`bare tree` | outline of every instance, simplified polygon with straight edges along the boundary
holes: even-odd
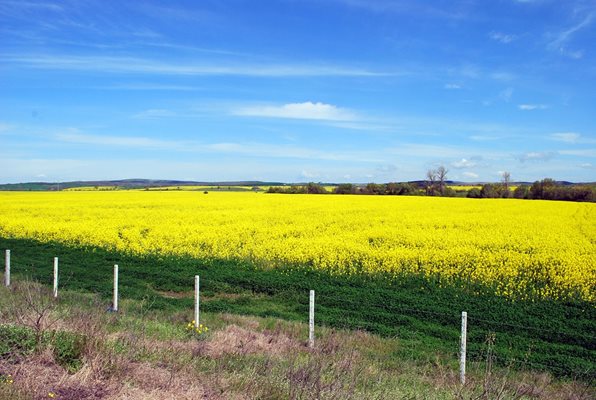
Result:
[[[505,190],[509,190],[509,188],[511,180],[511,176],[509,172],[507,171],[505,171],[501,173],[502,178],[502,182],[504,186]]]
[[[448,171],[443,165],[439,166],[435,172],[439,185],[439,190],[442,196],[443,194],[444,196],[445,186],[445,182],[447,175]]]
[[[426,174],[426,180],[427,178],[426,187],[426,194],[429,195],[433,195],[434,193],[435,186],[437,177],[436,171],[431,169],[429,169]]]

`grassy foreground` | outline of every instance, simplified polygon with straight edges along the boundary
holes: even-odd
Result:
[[[267,270],[225,261],[203,262],[187,257],[140,257],[93,248],[68,247],[62,244],[0,238],[0,249],[12,249],[12,271],[17,277],[28,278],[48,284],[52,283],[52,257],[60,256],[60,289],[97,294],[103,302],[109,302],[112,288],[112,265],[120,264],[120,291],[122,298],[141,303],[146,310],[169,313],[185,313],[193,309],[193,275],[201,275],[202,297],[202,310],[213,313],[231,313],[303,322],[307,320],[309,288],[316,291],[316,321],[318,326],[340,329],[362,330],[388,338],[398,338],[400,345],[390,350],[389,359],[396,363],[404,362],[425,366],[439,358],[453,370],[457,369],[461,310],[468,312],[468,358],[473,361],[484,360],[489,346],[495,364],[520,370],[548,371],[554,375],[589,381],[593,376],[596,363],[596,309],[592,303],[552,301],[511,302],[480,288],[459,289],[415,278],[396,281],[358,277],[336,277],[307,270]]]
[[[9,290],[0,286],[0,399],[22,400],[35,399],[355,399],[592,399],[596,391],[588,382],[555,378],[549,373],[522,372],[509,368],[499,368],[493,364],[492,345],[487,349],[485,362],[469,363],[466,386],[460,386],[456,367],[439,351],[434,351],[434,361],[422,364],[399,354],[405,343],[398,338],[385,338],[365,332],[318,328],[315,349],[307,347],[307,324],[272,318],[250,317],[224,313],[202,313],[202,323],[210,329],[201,335],[194,335],[186,328],[192,313],[186,310],[171,312],[151,308],[146,300],[122,300],[120,313],[104,312],[109,303],[97,295],[68,290],[62,291],[58,300],[53,299],[50,289],[37,283],[17,280]]]

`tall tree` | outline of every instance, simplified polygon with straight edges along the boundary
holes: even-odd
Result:
[[[431,169],[429,169],[426,174],[426,180],[427,178],[426,187],[426,194],[429,195],[434,195],[435,186],[436,180],[436,171]]]
[[[502,182],[504,186],[505,190],[509,190],[509,188],[511,180],[511,174],[507,171],[505,171],[501,173],[502,178]]]
[[[445,191],[445,181],[447,176],[448,170],[442,165],[437,168],[436,172],[436,179],[438,180],[439,188],[441,195],[444,195]]]

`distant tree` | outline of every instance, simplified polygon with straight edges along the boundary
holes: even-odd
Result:
[[[311,182],[307,184],[306,189],[306,193],[311,194],[322,194],[327,193],[327,190],[320,184]]]
[[[356,189],[353,184],[347,183],[343,184],[339,184],[335,189],[335,193],[338,194],[352,194],[356,193]]]
[[[519,185],[513,192],[513,197],[519,199],[527,199],[529,195],[529,191],[530,187],[527,185]]]
[[[445,167],[441,165],[437,168],[436,173],[436,178],[438,181],[439,188],[439,192],[443,195],[445,194],[445,183],[448,171]]]
[[[387,194],[404,195],[410,195],[415,194],[417,190],[414,186],[409,183],[388,183],[386,186],[386,190]]]
[[[385,185],[373,183],[370,183],[366,185],[365,192],[369,194],[371,194],[380,195],[385,194]]]
[[[473,188],[472,188],[468,191],[467,196],[469,198],[481,198],[481,190],[475,187]]]
[[[418,191],[417,187],[410,183],[402,183],[401,185],[400,194],[405,195],[412,195],[418,193]]]
[[[496,198],[500,197],[499,191],[497,189],[496,185],[492,184],[484,184],[481,189],[480,192],[480,197],[483,198]]]
[[[596,201],[596,187],[592,187],[585,185],[575,186],[569,189],[570,193],[570,200],[577,201],[585,201],[592,202]]]
[[[504,171],[501,175],[502,176],[502,180],[501,180],[506,190],[509,190],[511,179],[511,175],[508,171]]]
[[[447,197],[456,197],[457,194],[455,190],[449,187],[445,187],[443,191],[442,196]]]
[[[546,178],[540,181],[535,181],[530,188],[529,193],[529,198],[534,199],[545,199],[552,200],[554,197],[554,192],[557,185],[553,179],[550,178]]]
[[[510,173],[506,171],[505,171],[501,173],[502,179],[502,181],[501,179],[502,185],[501,196],[499,197],[506,198],[512,197],[511,196],[510,187],[511,177]]]
[[[390,182],[386,184],[386,194],[391,195],[396,195],[400,194],[399,192],[400,188],[399,186],[400,184],[394,182]]]
[[[436,186],[435,188],[437,178],[436,171],[431,169],[429,169],[426,174],[426,194],[431,196],[435,194]]]

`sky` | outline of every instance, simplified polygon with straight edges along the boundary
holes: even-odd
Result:
[[[87,1],[0,0],[0,183],[140,178],[212,181],[251,180],[294,182],[386,182],[424,179],[427,170],[443,165],[448,169],[447,179],[469,182],[499,181],[503,171],[509,171],[513,181],[533,181],[547,177],[578,182],[596,181],[596,0],[317,0]]]

